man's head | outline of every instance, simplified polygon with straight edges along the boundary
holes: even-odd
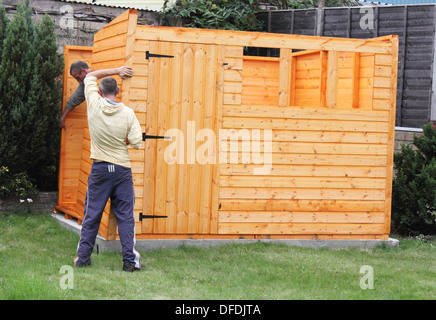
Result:
[[[101,80],[99,86],[99,92],[102,97],[114,97],[118,94],[119,90],[117,82],[114,78],[110,77],[106,77]]]
[[[83,61],[76,61],[71,65],[70,69],[70,73],[79,83],[83,81],[87,74],[88,73],[90,72],[90,69],[87,63]]]

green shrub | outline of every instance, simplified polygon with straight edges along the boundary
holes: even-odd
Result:
[[[2,166],[0,169],[0,197],[4,197],[13,195],[22,198],[24,198],[36,193],[38,193],[34,186],[29,180],[29,178],[26,173],[22,172],[14,174],[10,172],[7,167]]]
[[[0,146],[0,165],[8,168],[10,179],[20,174],[27,177],[26,179],[41,190],[55,190],[57,186],[57,170],[52,170],[58,166],[60,138],[60,131],[57,125],[61,107],[61,84],[56,78],[63,72],[63,59],[57,52],[56,38],[54,32],[54,23],[48,15],[44,16],[38,25],[34,25],[31,18],[33,10],[27,5],[18,5],[16,13],[10,21],[6,18],[4,8],[0,7]]]
[[[228,0],[177,0],[174,6],[169,6],[165,5],[162,15],[162,24],[165,25],[190,27],[195,28],[220,29],[246,31],[261,31],[263,23],[256,18],[257,9],[256,8],[256,2],[252,0],[236,0],[232,1]]]
[[[436,234],[436,131],[432,124],[428,124],[423,127],[423,136],[415,136],[412,144],[403,144],[401,152],[395,154],[394,159],[396,173],[393,183],[392,216],[392,232],[408,235],[417,235],[421,234],[432,235]]]

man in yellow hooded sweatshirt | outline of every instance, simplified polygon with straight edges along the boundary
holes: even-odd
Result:
[[[118,68],[98,70],[88,73],[84,80],[88,122],[91,141],[91,158],[93,162],[88,181],[88,187],[85,202],[84,219],[82,225],[81,235],[74,264],[78,267],[91,265],[91,256],[104,208],[109,198],[111,199],[111,207],[116,217],[122,247],[123,261],[123,270],[131,272],[141,269],[141,257],[134,247],[135,241],[135,224],[133,212],[135,199],[130,161],[128,149],[128,142],[134,149],[139,149],[142,145],[142,134],[140,125],[132,109],[121,103],[116,101],[116,97],[119,92],[117,81],[110,75],[119,75],[122,79],[133,76],[133,70],[127,66]],[[98,86],[97,79],[103,78]]]

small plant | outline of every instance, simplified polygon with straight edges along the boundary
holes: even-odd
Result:
[[[414,136],[413,145],[403,144],[401,152],[395,154],[394,160],[396,171],[396,176],[393,182],[392,221],[393,232],[408,235],[432,235],[436,234],[436,131],[432,124],[423,125],[423,136]]]
[[[37,193],[35,186],[31,183],[27,174],[23,172],[14,174],[10,172],[8,168],[3,165],[0,169],[0,197],[17,196],[21,198],[25,198],[33,194]]]

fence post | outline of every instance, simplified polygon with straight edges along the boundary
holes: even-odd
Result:
[[[316,10],[316,22],[315,35],[318,36],[323,36],[324,15],[324,8],[322,7],[323,8],[318,7]]]
[[[433,121],[432,122],[436,120],[436,94],[435,96],[436,90],[436,76],[435,78],[436,72],[436,4],[434,7],[435,12],[434,15],[434,22],[435,30],[433,38],[433,51],[432,55],[433,59],[432,68],[432,81],[431,94],[431,98],[430,105],[431,103],[430,112],[430,121]]]

